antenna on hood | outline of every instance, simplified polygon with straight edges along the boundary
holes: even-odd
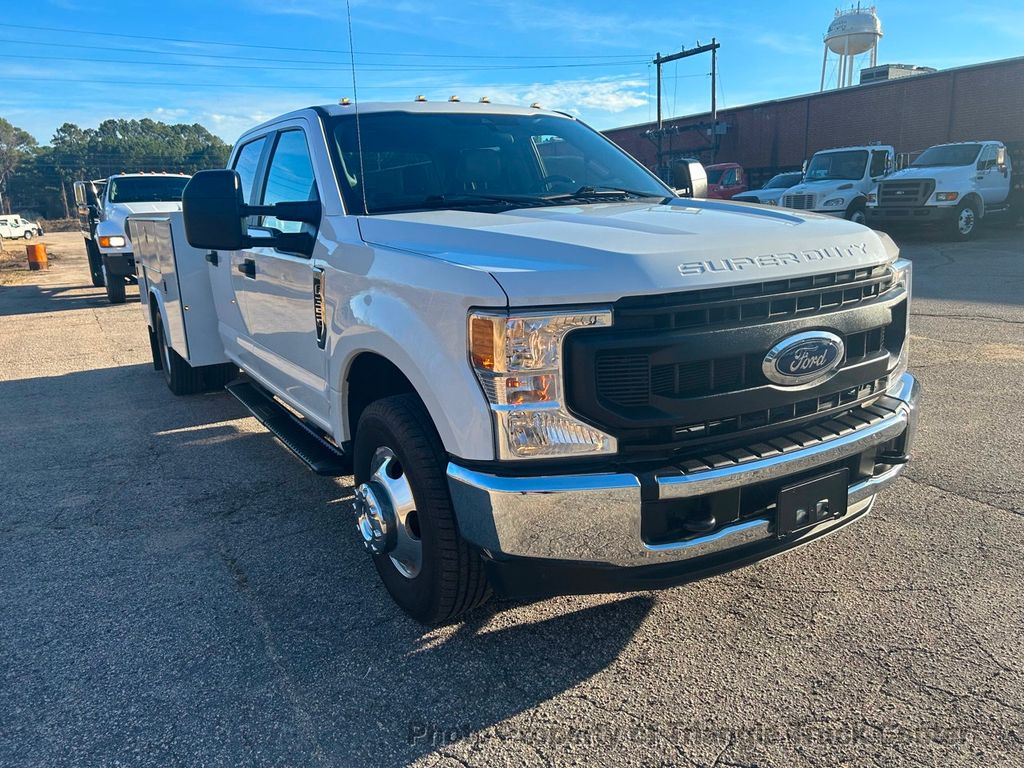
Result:
[[[351,6],[350,0],[346,0],[347,21],[351,70],[356,131],[357,149],[359,161],[359,185],[365,213],[369,213],[366,192],[363,152],[358,98],[354,47],[353,38],[353,30]]]

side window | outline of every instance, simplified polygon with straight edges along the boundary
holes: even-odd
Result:
[[[987,170],[993,167],[995,164],[997,153],[997,149],[994,145],[989,145],[981,153],[977,166],[977,170]]]
[[[280,134],[271,159],[260,204],[271,205],[280,202],[291,202],[319,200],[310,156],[304,135],[301,130],[289,130]],[[271,216],[264,216],[262,226],[276,229],[282,232],[298,232],[311,226],[301,222],[281,221]]]
[[[262,137],[244,145],[236,156],[233,168],[240,176],[243,198],[246,203],[252,202],[254,184],[260,158],[266,141],[266,137]]]
[[[736,169],[728,169],[725,174],[722,181],[722,186],[729,187],[736,185]]]
[[[869,175],[874,178],[885,175],[888,157],[887,151],[876,150],[872,152],[871,165]]]

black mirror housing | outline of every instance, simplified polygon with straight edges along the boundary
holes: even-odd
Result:
[[[246,246],[247,234],[244,224],[245,208],[239,175],[236,171],[228,169],[199,171],[193,176],[183,190],[182,204],[185,232],[190,245],[196,248],[231,251],[240,250]]]

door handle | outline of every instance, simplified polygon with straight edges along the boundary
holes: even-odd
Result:
[[[250,279],[255,279],[256,275],[256,265],[254,259],[244,259],[237,267],[238,271]]]

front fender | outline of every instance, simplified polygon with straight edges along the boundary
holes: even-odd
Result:
[[[127,237],[124,227],[121,222],[106,220],[97,223],[95,233],[95,243],[101,254],[116,253],[131,253],[132,249],[131,244]],[[100,237],[104,237],[117,236],[125,238],[125,245],[118,247],[104,247],[100,245]]]
[[[331,317],[327,343],[328,377],[332,390],[332,431],[343,441],[350,440],[355,427],[348,422],[347,376],[354,360],[363,352],[371,352],[387,359],[405,375],[427,408],[447,452],[463,459],[490,460],[494,458],[493,424],[489,407],[469,363],[467,340],[467,318],[470,307],[485,306],[497,308],[507,306],[504,294],[488,273],[459,267],[434,258],[372,246],[360,254],[368,268],[365,274],[328,270],[326,303]]]

